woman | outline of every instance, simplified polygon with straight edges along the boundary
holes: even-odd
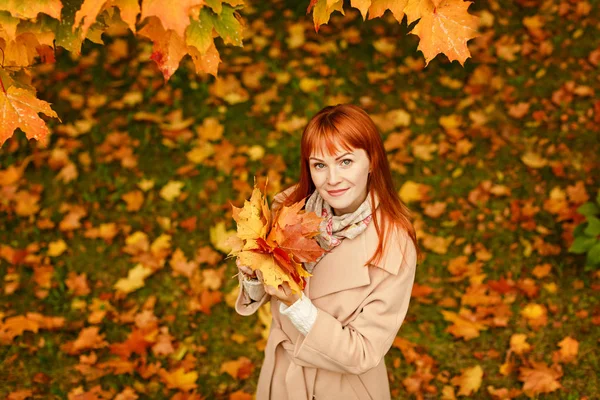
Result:
[[[391,399],[384,357],[389,350],[407,312],[415,274],[417,254],[415,231],[410,221],[409,211],[402,203],[394,187],[382,140],[371,118],[361,108],[351,105],[327,106],[314,116],[304,130],[301,141],[301,169],[299,183],[274,196],[272,212],[308,197],[304,210],[324,217],[317,240],[327,252],[315,263],[304,263],[304,267],[312,273],[302,294],[293,294],[287,284],[276,289],[262,284],[260,271],[257,278],[248,266],[239,266],[240,291],[235,310],[242,315],[250,315],[270,299],[273,319],[257,388],[257,400]]]

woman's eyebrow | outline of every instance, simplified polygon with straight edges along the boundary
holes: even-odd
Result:
[[[353,153],[351,153],[347,152],[340,156],[335,159],[338,160],[343,157],[347,155],[353,155]],[[324,161],[322,160],[314,157],[311,157],[309,158],[317,161]]]

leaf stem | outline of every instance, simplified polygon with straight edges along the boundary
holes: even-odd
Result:
[[[1,48],[0,47],[0,51],[2,51],[2,63],[0,65],[3,69],[4,67],[4,59],[5,54],[3,49]],[[0,76],[0,86],[1,86],[4,93],[7,94],[7,93],[2,80]]]

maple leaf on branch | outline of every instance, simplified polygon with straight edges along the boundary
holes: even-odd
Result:
[[[0,148],[7,139],[13,135],[14,131],[18,128],[24,131],[28,139],[35,138],[33,139],[44,140],[49,131],[43,120],[38,115],[40,112],[52,117],[58,118],[56,112],[50,108],[50,104],[35,97],[35,93],[12,85],[5,90],[3,83],[0,89],[0,113],[3,117],[3,122],[0,126]]]
[[[255,185],[250,200],[246,200],[242,209],[232,206],[233,217],[237,224],[237,233],[232,241],[233,249],[229,256],[237,256],[241,265],[249,266],[253,271],[260,270],[263,276],[265,284],[276,288],[284,282],[288,282],[293,292],[300,293],[305,285],[305,277],[312,276],[302,267],[302,262],[315,262],[325,251],[318,244],[314,238],[319,232],[319,226],[322,220],[313,212],[307,213],[302,210],[305,200],[295,203],[290,206],[282,206],[271,219],[271,212],[266,199],[259,189]]]
[[[472,3],[461,0],[410,0],[404,10],[406,14],[409,26],[415,20],[421,18],[417,24],[410,33],[417,35],[420,39],[419,45],[417,49],[422,51],[426,60],[426,65],[439,53],[445,54],[450,61],[457,60],[464,67],[464,62],[470,55],[467,45],[467,41],[477,36],[478,18],[466,11]]]
[[[405,13],[407,17],[407,24],[410,25],[415,21],[419,20],[410,33],[417,35],[420,39],[418,50],[423,52],[427,64],[440,53],[445,54],[450,61],[457,60],[463,66],[466,59],[471,57],[466,43],[477,36],[478,18],[466,12],[472,2],[460,0],[351,0],[350,5],[360,11],[363,20],[382,17],[386,10],[390,10],[395,19],[401,24]],[[318,34],[320,25],[328,23],[331,15],[334,11],[339,11],[344,15],[343,0],[311,0],[307,9],[307,14],[312,11],[315,30]]]

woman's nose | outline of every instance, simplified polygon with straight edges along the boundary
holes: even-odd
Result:
[[[328,184],[332,186],[337,185],[335,184],[339,183],[339,175],[335,169],[336,168],[331,168],[330,170],[329,168],[328,179]]]

